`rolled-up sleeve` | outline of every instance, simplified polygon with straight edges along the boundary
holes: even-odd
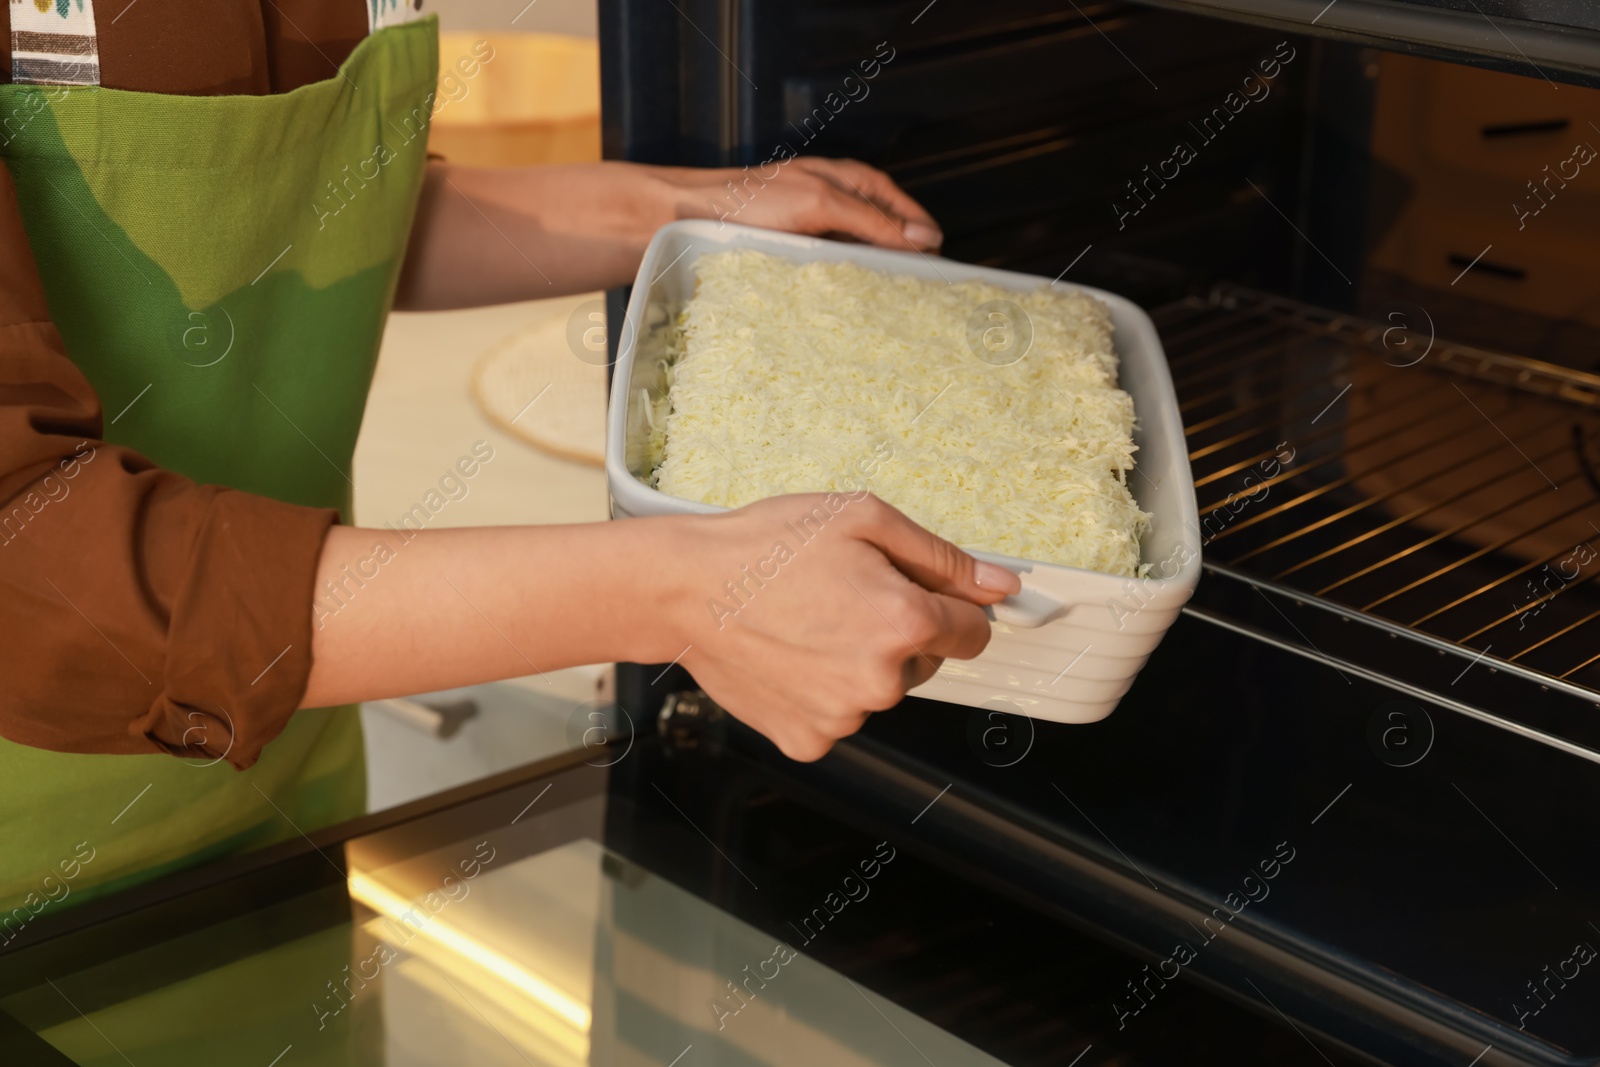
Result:
[[[91,385],[69,358],[50,315],[20,217],[10,172],[0,166],[0,736],[21,744],[65,752],[126,754],[166,752],[251,766],[300,705],[311,666],[312,606],[318,558],[335,510],[300,507],[218,486],[197,484],[102,438],[102,409]]]

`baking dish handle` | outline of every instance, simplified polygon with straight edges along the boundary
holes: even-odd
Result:
[[[1035,628],[1044,625],[1068,606],[1047,595],[1024,585],[1020,592],[1008,597],[992,606],[994,620],[1019,628]]]

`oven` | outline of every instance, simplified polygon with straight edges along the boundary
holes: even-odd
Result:
[[[911,699],[815,765],[795,765],[705,700],[681,667],[623,665],[617,703],[663,742],[612,770],[618,840],[796,939],[807,936],[731,869],[786,871],[856,846],[774,832],[771,812],[796,796],[840,825],[895,840],[929,870],[926,894],[959,910],[971,885],[1004,901],[1017,981],[982,988],[889,954],[878,990],[1013,1063],[1163,1063],[1149,1036],[1242,1008],[1289,1035],[1285,1044],[1230,1051],[1196,1036],[1198,1062],[1363,1062],[1472,1065],[1600,1063],[1600,240],[1600,8],[1562,0],[1182,0],[1155,3],[940,0],[765,5],[724,0],[608,0],[600,5],[605,154],[640,162],[753,167],[788,150],[861,158],[886,169],[942,222],[948,257],[1109,289],[1144,305],[1160,328],[1182,407],[1200,510],[1205,572],[1194,598],[1110,719],[1078,727]],[[1126,974],[1086,952],[1051,952],[1064,929],[1139,961]],[[1005,1022],[1024,999],[1057,1021],[1021,1034]],[[872,949],[869,932],[815,948],[844,958]],[[695,772],[713,764],[762,769],[753,778]],[[708,850],[680,826],[685,820],[717,838]],[[1039,957],[1013,931],[1035,929]]]

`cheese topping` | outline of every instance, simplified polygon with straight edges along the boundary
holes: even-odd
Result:
[[[655,487],[674,496],[733,508],[783,493],[869,489],[916,521],[962,547],[1132,577],[1141,575],[1139,539],[1149,523],[1126,484],[1135,459],[1133,399],[1118,387],[1109,311],[1095,298],[1069,290],[1010,291],[980,281],[956,283],[885,274],[850,263],[822,262],[801,265],[751,250],[704,255],[696,263],[697,289],[678,319],[678,336],[667,344],[667,395],[649,415],[656,437]]]

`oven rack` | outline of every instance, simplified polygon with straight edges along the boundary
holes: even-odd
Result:
[[[1183,412],[1201,519],[1207,570],[1369,622],[1387,638],[1410,635],[1435,652],[1452,651],[1537,684],[1600,704],[1600,376],[1440,340],[1427,308],[1413,305],[1372,321],[1227,284],[1155,311]]]

